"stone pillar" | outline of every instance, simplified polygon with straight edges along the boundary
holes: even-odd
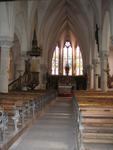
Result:
[[[87,88],[90,90],[94,88],[94,81],[93,76],[94,72],[93,68],[94,70],[93,64],[91,64],[87,66],[87,73],[88,77],[87,81],[88,79],[87,84]]]
[[[9,66],[9,52],[12,42],[8,41],[3,40],[5,41],[0,41],[1,52],[1,56],[0,71],[0,92],[4,93],[8,93],[8,89],[9,79],[9,72],[8,74]]]
[[[101,70],[101,87],[102,91],[107,91],[108,87],[107,86],[107,71],[108,67],[107,69],[108,57],[108,51],[101,51],[100,54]]]
[[[46,87],[46,76],[47,70],[45,65],[41,64],[40,67],[39,80],[39,84],[38,89],[45,89]]]
[[[93,59],[94,71],[94,89],[97,90],[98,90],[98,86],[99,78],[99,62],[98,57],[97,59]]]
[[[23,75],[25,71],[25,61],[27,58],[26,53],[24,51],[21,55],[20,59],[20,63],[17,65],[19,65],[18,68],[18,72],[21,74],[19,75]]]

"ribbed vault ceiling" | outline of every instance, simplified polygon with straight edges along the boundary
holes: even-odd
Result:
[[[93,1],[91,0],[52,0],[47,9],[46,14],[43,20],[42,29],[43,32],[42,41],[45,41],[45,48],[46,48],[51,51],[59,40],[63,40],[63,41],[68,40],[72,41],[72,37],[74,38],[73,41],[77,40],[83,52],[84,58],[85,59],[87,53],[90,46],[89,45],[89,38],[91,33],[90,31],[91,27],[90,27],[91,25],[89,17],[89,13],[90,13],[88,9],[89,4]],[[63,34],[64,36],[61,35]],[[73,33],[73,37],[72,35]],[[61,38],[62,36],[62,39]]]

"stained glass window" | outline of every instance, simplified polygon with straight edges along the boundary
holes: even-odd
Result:
[[[59,73],[59,49],[58,45],[55,49],[54,53],[53,53],[52,66],[52,74],[54,75],[58,75]]]
[[[76,69],[75,67],[76,71],[75,70],[76,74],[77,75],[83,75],[83,64],[82,57],[81,53],[80,48],[81,47],[77,46],[76,51]]]
[[[59,65],[61,69],[62,68],[62,70],[60,70],[61,73],[62,71],[63,75],[66,75],[65,68],[65,67],[68,63],[69,67],[69,74],[67,75],[83,75],[83,64],[82,55],[80,49],[80,47],[78,46],[74,49],[72,49],[71,44],[71,43],[67,41],[66,43],[65,41],[64,47],[62,51],[62,55],[61,58],[63,59],[59,60],[59,58],[60,50],[58,46],[57,45],[53,54],[52,63],[52,74],[54,75],[58,75],[59,73],[59,67]]]
[[[72,48],[70,42],[66,42],[64,46],[63,53],[63,75],[66,75],[65,68],[66,64],[68,64],[70,69],[69,70],[69,75],[72,75]]]

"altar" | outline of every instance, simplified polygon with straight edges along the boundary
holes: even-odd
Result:
[[[71,92],[71,87],[74,86],[74,89],[77,90],[86,90],[87,86],[87,78],[84,76],[70,76],[54,75],[49,75],[48,79],[47,80],[47,86],[48,88],[52,88],[58,90],[61,94],[61,92],[65,92],[66,93]]]
[[[59,94],[70,94],[71,92],[71,90],[72,86],[70,85],[60,85],[59,84],[58,89]]]

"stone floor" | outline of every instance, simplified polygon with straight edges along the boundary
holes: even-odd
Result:
[[[73,135],[72,114],[72,109],[69,100],[71,98],[58,98],[58,99],[54,106],[50,108],[48,112],[38,120],[36,122],[27,132],[12,145],[9,150],[74,150],[74,139]]]

